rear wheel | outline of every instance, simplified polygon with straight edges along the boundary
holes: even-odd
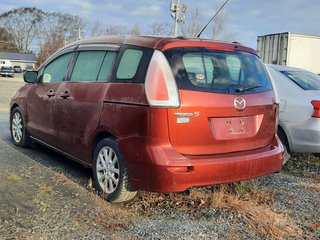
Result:
[[[280,128],[279,128],[277,133],[284,147],[284,155],[283,164],[284,166],[291,157],[291,154],[288,142],[287,137],[284,131]]]
[[[30,142],[30,138],[28,133],[25,127],[25,122],[20,109],[21,108],[17,107],[12,111],[10,119],[10,126],[11,134],[13,141],[14,144],[18,146],[23,147],[27,146]]]
[[[128,170],[125,163],[124,159],[118,147],[117,143],[113,140],[109,138],[103,138],[97,145],[95,149],[94,155],[94,159],[93,174],[94,185],[96,189],[102,196],[105,200],[112,202],[123,202],[127,201],[131,199],[136,195],[136,191],[132,191],[130,188]]]

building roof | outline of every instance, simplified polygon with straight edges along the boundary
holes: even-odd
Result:
[[[15,61],[19,61],[36,62],[37,60],[37,58],[35,54],[31,53],[22,53],[4,52],[0,52],[0,59],[6,59]]]

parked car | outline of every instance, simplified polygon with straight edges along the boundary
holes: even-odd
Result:
[[[26,66],[26,67],[23,71],[23,72],[32,71],[34,70],[34,67],[30,65]]]
[[[26,72],[23,77],[28,84],[19,89],[11,101],[11,131],[14,145],[25,146],[32,140],[49,147],[93,169],[93,182],[95,187],[107,201],[118,202],[131,200],[139,189],[161,192],[174,192],[183,191],[193,186],[202,186],[243,180],[280,171],[282,167],[283,147],[276,134],[276,128],[278,108],[270,79],[265,67],[252,49],[236,44],[179,38],[133,37],[118,37],[114,36],[84,40],[67,45],[52,56],[36,71]]]
[[[14,72],[17,73],[21,73],[22,72],[22,68],[18,65],[14,65],[16,66],[13,66]]]
[[[14,77],[14,71],[12,67],[10,67],[2,66],[0,69],[0,76],[6,77],[6,76],[10,77]]]
[[[277,65],[266,65],[271,75],[280,103],[278,135],[285,147],[285,161],[290,160],[290,153],[293,152],[320,153],[320,76],[311,72],[297,68]]]

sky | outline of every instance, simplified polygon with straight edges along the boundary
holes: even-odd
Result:
[[[223,11],[228,15],[228,20],[225,25],[227,31],[231,33],[233,37],[233,41],[239,42],[249,47],[256,49],[257,45],[257,36],[283,32],[290,32],[314,35],[320,35],[320,0],[229,0]],[[129,27],[138,24],[146,33],[153,22],[174,23],[170,15],[169,7],[171,0],[83,0],[0,0],[0,13],[21,7],[36,7],[46,11],[67,13],[80,16],[86,21],[93,24],[97,19],[105,27],[112,25],[124,25]],[[188,7],[186,19],[189,19],[191,10],[198,8],[201,12],[201,18],[204,24],[213,16],[215,9],[223,4],[224,0],[181,0],[181,3],[186,3]]]

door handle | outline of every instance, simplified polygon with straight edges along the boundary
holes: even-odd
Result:
[[[53,90],[52,89],[47,92],[47,96],[50,98],[54,96],[55,94]]]
[[[66,91],[60,94],[61,99],[62,98],[65,99],[69,97],[70,97],[70,95],[68,91]]]

